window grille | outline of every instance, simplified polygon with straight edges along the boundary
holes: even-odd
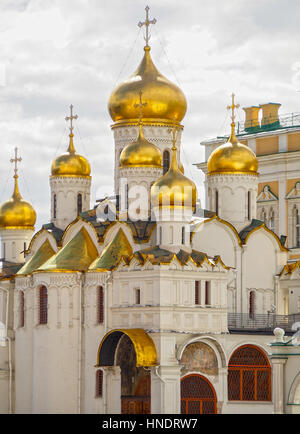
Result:
[[[97,308],[98,306],[97,312],[98,320],[98,324],[102,324],[104,321],[104,293],[103,288],[101,285],[98,289],[98,299]]]
[[[96,397],[99,398],[103,396],[103,371],[101,370],[97,370],[96,373]]]
[[[235,351],[230,360],[228,367],[228,399],[231,401],[271,401],[271,368],[266,355],[257,347],[249,345],[241,347]]]
[[[46,287],[44,286],[43,285],[40,289],[39,296],[39,323],[42,324],[47,324],[48,320],[48,292]]]
[[[199,375],[190,375],[181,380],[181,414],[217,414],[217,400],[215,392],[213,388],[209,382],[206,378]]]

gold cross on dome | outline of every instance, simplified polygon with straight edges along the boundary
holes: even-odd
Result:
[[[153,20],[149,20],[149,6],[146,6],[145,11],[146,9],[146,20],[143,22],[139,22],[138,25],[140,28],[145,25],[146,29],[146,35],[144,38],[146,42],[146,45],[147,47],[150,39],[149,32],[149,28],[150,24],[154,24],[153,25],[158,21],[154,18]]]
[[[139,122],[141,123],[143,115],[143,107],[147,106],[147,102],[143,103],[142,100],[142,91],[140,91],[139,94],[139,104],[135,104],[134,106],[135,108],[139,108]]]
[[[70,134],[73,134],[73,119],[78,119],[78,115],[73,115],[73,105],[71,105],[70,108],[70,116],[65,117],[66,122],[67,121],[70,121]]]
[[[18,173],[17,175],[18,169],[18,162],[21,162],[22,160],[22,158],[20,157],[18,157],[18,149],[16,146],[15,151],[15,158],[12,158],[10,161],[10,162],[15,164],[14,173],[15,171],[15,177],[18,177]]]
[[[227,106],[227,109],[232,111],[231,120],[232,118],[232,122],[234,125],[235,121],[235,109],[237,109],[241,106],[239,104],[235,104],[235,95],[233,92],[232,97],[232,104],[229,106]]]

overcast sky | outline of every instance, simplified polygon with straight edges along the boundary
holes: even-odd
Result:
[[[113,192],[114,143],[110,126],[112,122],[107,110],[109,95],[116,85],[134,72],[143,55],[143,33],[137,26],[138,21],[144,20],[146,0],[0,0],[0,202],[11,196],[13,170],[9,162],[15,146],[19,147],[23,160],[20,167],[20,187],[23,197],[32,202],[38,213],[36,229],[49,220],[50,210],[49,174],[53,159],[66,150],[68,142],[68,129],[64,119],[71,103],[79,117],[75,131],[75,144],[77,151],[88,158],[92,166],[92,204],[96,198]],[[151,43],[153,60],[160,72],[181,87],[187,97],[188,110],[184,120],[183,149],[182,159],[188,176],[192,177],[199,187],[199,194],[203,197],[202,176],[191,164],[203,161],[204,155],[200,141],[228,133],[230,121],[226,108],[234,90],[241,107],[268,102],[282,103],[280,114],[300,111],[300,29],[300,0],[185,0],[180,2],[172,0],[150,0],[150,16],[157,18],[157,23],[152,29]],[[237,118],[242,121],[245,113],[240,108]]]

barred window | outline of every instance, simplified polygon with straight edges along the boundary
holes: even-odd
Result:
[[[47,324],[48,320],[48,291],[46,287],[45,286],[41,286],[39,292],[39,324]]]
[[[96,397],[99,398],[103,396],[103,371],[101,370],[97,370],[96,373]]]
[[[23,328],[25,323],[25,298],[24,293],[22,290],[20,293],[20,325],[19,323],[20,328]]]
[[[249,317],[252,319],[254,319],[255,313],[255,292],[253,291],[251,291],[249,297]]]
[[[97,320],[98,324],[102,324],[104,321],[104,293],[103,288],[101,285],[98,289],[98,291],[97,298],[98,296],[97,305]]]
[[[270,364],[264,352],[257,347],[251,345],[247,345],[239,348],[234,352],[230,359],[228,367],[228,401],[271,401],[271,369]]]

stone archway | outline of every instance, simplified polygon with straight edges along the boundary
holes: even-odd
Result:
[[[120,373],[120,386],[121,414],[151,414],[151,381],[149,368],[157,365],[157,355],[154,343],[149,335],[142,329],[130,329],[128,330],[114,330],[106,334],[100,344],[98,351],[97,367],[110,367],[115,366],[119,367]]]
[[[181,414],[217,414],[217,397],[214,388],[208,379],[198,374],[192,374],[185,377],[181,380]]]

